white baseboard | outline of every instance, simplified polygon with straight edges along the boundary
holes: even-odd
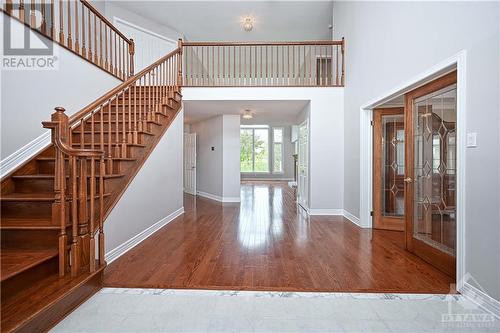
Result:
[[[0,178],[3,178],[26,161],[50,145],[51,141],[51,131],[47,131],[10,155],[0,161]]]
[[[143,241],[167,224],[179,216],[184,213],[184,207],[182,207],[177,210],[162,219],[146,229],[105,254],[105,261],[109,264],[124,254]]]
[[[197,191],[197,195],[210,199],[220,202],[227,203],[235,202],[239,202],[241,201],[240,197],[223,197],[209,193],[201,191]]]
[[[462,286],[459,291],[459,292],[469,300],[488,312],[500,319],[500,302],[487,294],[483,291],[468,283],[469,282],[464,282]]]
[[[344,209],[343,212],[343,216],[350,221],[359,227],[364,228],[366,228],[365,227],[361,225],[359,216],[357,217],[351,213]]]
[[[314,209],[310,208],[308,209],[309,215],[320,215],[339,216],[343,216],[343,209]]]

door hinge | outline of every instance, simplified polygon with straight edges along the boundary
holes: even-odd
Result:
[[[372,217],[374,216],[374,212],[372,210],[370,213],[371,218]]]
[[[370,123],[371,126],[373,126],[373,120],[371,120]]]

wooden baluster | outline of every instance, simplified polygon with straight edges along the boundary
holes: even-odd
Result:
[[[181,62],[183,51],[183,44],[182,39],[179,39],[178,42],[179,53],[179,57],[177,57],[178,73],[177,86],[180,87],[183,85],[182,76],[182,60]]]
[[[133,39],[130,39],[129,50],[130,61],[130,65],[129,76],[133,76],[134,74],[134,65],[135,47],[135,43]]]
[[[96,268],[95,265],[96,261],[95,260],[96,255],[95,252],[95,240],[94,236],[95,226],[95,202],[96,196],[95,189],[96,185],[95,164],[95,159],[92,157],[90,160],[90,194],[89,192],[90,200],[90,217],[89,215],[90,222],[90,226],[89,230],[90,234],[89,247],[89,272],[94,272]]]
[[[97,34],[97,15],[94,14],[94,60],[93,60],[95,64],[99,64],[99,57],[98,52],[100,52],[102,51],[98,49]]]
[[[131,88],[130,86],[126,88],[126,90],[128,94],[128,128],[127,139],[126,139],[128,143],[131,143],[132,141],[132,112],[131,114],[133,107],[132,109],[131,96]],[[125,139],[125,134],[124,137]]]
[[[100,66],[104,66],[103,57],[103,26],[102,21],[103,20],[99,19],[99,51],[100,49],[99,56],[99,64]],[[107,69],[106,66],[105,68]]]
[[[341,69],[342,67],[341,84],[343,86],[345,86],[345,64],[344,60],[345,54],[345,41],[344,36],[342,39],[341,50],[342,64]]]
[[[79,20],[78,7],[78,2],[75,2],[75,44],[74,51],[78,53],[80,52],[79,37],[79,23],[78,18]]]
[[[65,45],[64,29],[64,25],[63,6],[63,0],[59,0],[59,19],[60,23],[59,34],[59,41],[61,45]]]
[[[78,221],[79,247],[80,257],[89,253],[85,251],[82,251],[84,244],[88,244],[86,242],[89,235],[88,222],[88,217],[87,202],[88,198],[87,191],[87,157],[81,157],[76,160],[79,161],[79,173],[78,196]],[[79,265],[79,268],[83,266],[84,262]],[[76,197],[73,199],[76,200]]]
[[[85,19],[85,7],[82,1],[82,12],[81,17],[82,27],[81,31],[82,35],[82,46],[81,53],[83,57],[87,57],[86,42],[85,34],[86,36]]]
[[[280,46],[282,63],[282,70],[281,77],[282,75],[281,81],[283,86],[285,86],[286,85],[285,80],[286,76],[285,71],[285,59],[284,46]]]
[[[50,37],[55,40],[55,5],[54,0],[51,0],[51,3],[50,8],[51,12],[50,17],[51,15],[50,26]]]
[[[118,61],[119,67],[118,76],[123,79],[123,67],[122,50],[122,39],[120,38],[119,37],[117,42],[118,54]]]
[[[91,62],[93,58],[92,55],[92,41],[91,22],[91,12],[92,11],[88,10],[88,18],[87,22],[88,28],[88,55],[87,57]],[[95,45],[94,46],[95,48]]]
[[[68,23],[67,47],[71,49],[72,49],[72,33],[71,14],[71,1],[67,1],[67,5]],[[75,5],[76,7],[76,4]]]
[[[41,0],[41,12],[42,20],[40,28],[41,32],[45,35],[47,34],[46,25],[46,7],[45,0]],[[11,1],[7,1],[7,5],[9,2]],[[9,11],[8,8],[7,11]]]
[[[71,206],[72,233],[71,256],[71,276],[75,277],[79,274],[80,258],[81,258],[79,248],[78,222],[77,189],[77,158],[74,156],[70,156],[70,172],[71,194],[70,198]]]
[[[104,35],[105,55],[104,60],[105,58],[104,66],[106,70],[110,71],[110,64],[108,60],[108,28],[105,24],[104,31]]]
[[[138,85],[139,93],[139,99],[138,97],[139,103],[139,109],[138,126],[137,131],[142,131],[142,123],[143,117],[142,104],[142,85],[143,77],[140,77],[139,80],[139,87]]]
[[[312,46],[309,46],[309,57],[310,63],[309,80],[309,85],[312,86],[313,86],[313,55]]]
[[[84,146],[84,129],[85,121],[83,117],[80,121],[80,129],[81,127],[80,134],[80,148],[82,149],[86,148]]]
[[[35,1],[33,0],[31,0],[30,17],[30,26],[32,29],[36,29],[37,25],[36,22],[35,5]]]
[[[303,61],[304,65],[303,80],[302,84],[305,86],[306,84],[306,72],[307,68],[306,53],[306,46],[304,45],[302,46],[303,50]]]
[[[122,133],[121,152],[121,156],[124,157],[127,155],[127,147],[126,136],[127,138],[126,129],[126,117],[125,94],[125,90],[123,90],[122,95]],[[129,105],[128,104],[130,110],[130,103]]]
[[[104,143],[104,113],[103,106],[102,104],[99,108],[99,128],[100,147],[101,151],[105,152]]]
[[[111,121],[112,117],[112,105],[113,101],[110,97],[108,104],[108,170],[112,170],[110,166],[111,166],[112,160],[112,154],[113,150],[112,145],[112,125]]]
[[[115,134],[114,132],[115,137],[114,141],[115,141],[114,149],[114,153],[113,156],[119,158],[120,156],[119,135],[119,122],[120,116],[119,118],[120,102],[120,98],[119,93],[116,94],[115,103]]]
[[[105,255],[104,236],[103,228],[104,212],[104,182],[105,164],[104,159],[105,158],[101,157],[99,165],[100,166],[99,177],[99,233],[98,244],[99,260],[99,264],[101,267],[105,264],[105,260],[104,255]]]
[[[6,0],[5,3],[5,9],[8,14],[14,16],[12,15],[13,9],[13,4],[12,0]]]
[[[137,93],[136,95],[137,89],[137,80],[134,84],[133,89],[134,94],[133,103],[133,131],[132,138],[131,142],[134,144],[137,144],[138,139],[137,126],[137,111],[138,111],[136,107],[137,107],[136,103],[137,99]]]

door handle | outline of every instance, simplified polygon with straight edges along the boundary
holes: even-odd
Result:
[[[404,182],[407,183],[407,184],[412,182],[414,180],[410,177],[406,177],[408,178],[404,178]]]

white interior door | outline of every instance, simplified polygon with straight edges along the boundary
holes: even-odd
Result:
[[[155,33],[133,24],[117,18],[115,18],[115,26],[126,36],[133,39],[135,43],[135,54],[134,58],[135,66],[135,73],[137,73],[157,60],[177,48],[177,41],[168,38]]]
[[[184,191],[189,194],[196,195],[196,133],[185,133],[184,136]]]
[[[308,172],[309,150],[309,136],[308,123],[306,119],[299,127],[298,140],[298,170],[297,193],[297,198],[298,204],[302,206],[306,211],[308,208],[308,197],[309,181]]]

